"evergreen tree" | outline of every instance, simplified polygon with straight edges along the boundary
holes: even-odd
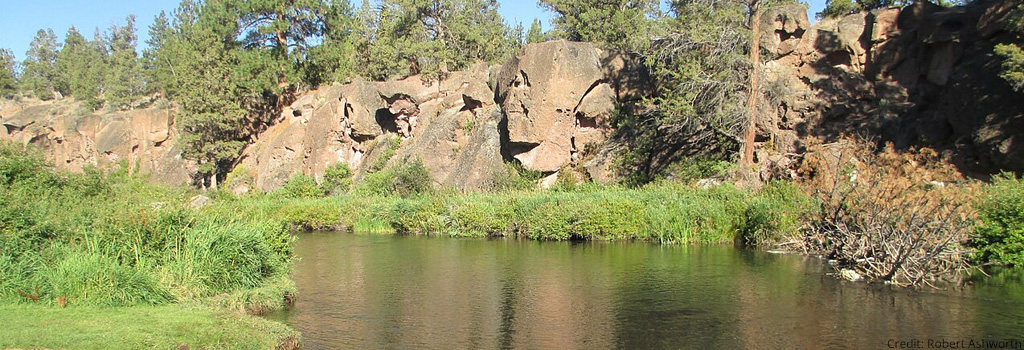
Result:
[[[87,41],[84,36],[72,26],[68,31],[63,45],[56,58],[56,69],[58,73],[58,78],[56,86],[58,91],[65,95],[72,96],[83,101],[92,109],[98,108],[102,103],[100,96],[105,70],[103,52],[97,43]]]
[[[160,53],[169,54],[170,52],[163,50],[164,46],[168,44],[174,33],[170,21],[166,12],[162,11],[154,19],[153,23],[149,29],[149,37],[146,41],[148,48],[143,52],[141,63],[144,72],[146,76],[147,88],[151,91],[159,91],[165,96],[167,95],[163,84],[172,80],[174,73],[171,69],[171,57],[168,55],[161,56]]]
[[[142,95],[144,87],[144,78],[136,50],[137,42],[137,37],[135,33],[135,15],[129,15],[126,19],[126,25],[115,25],[110,28],[105,38],[105,42],[109,51],[109,61],[105,85],[104,96],[108,104],[117,109],[131,109],[133,101]]]
[[[353,35],[357,23],[351,6],[347,0],[336,0],[329,3],[323,18],[323,36],[321,44],[310,48],[302,68],[303,80],[314,86],[324,83],[345,81],[355,73],[355,45]]]
[[[17,91],[16,66],[16,62],[12,52],[8,49],[0,49],[0,98],[4,98],[8,99],[14,97]]]
[[[1013,44],[1000,44],[995,47],[995,52],[1006,60],[1002,64],[1003,72],[999,75],[1008,81],[1016,91],[1024,91],[1024,50],[1021,46]],[[1017,5],[1006,24],[1007,28],[1019,36],[1024,34],[1024,5]]]
[[[540,20],[535,18],[532,23],[530,28],[526,35],[526,44],[537,43],[545,41],[545,35],[542,29]]]
[[[41,30],[40,29],[30,44],[30,47],[26,54],[26,58],[23,63],[22,84],[22,88],[30,92],[37,97],[44,100],[48,100],[53,98],[54,84],[57,78],[57,74],[55,65],[56,61],[56,55],[58,48],[58,41],[52,29]]]
[[[498,5],[495,0],[384,0],[374,7],[366,0],[360,10],[360,22],[374,31],[362,37],[358,49],[360,65],[364,68],[364,74],[375,79],[385,79],[393,76],[423,73],[431,77],[440,77],[451,71],[463,69],[478,60],[492,62],[508,56],[518,46],[518,34],[506,25],[497,11]]]
[[[555,13],[555,34],[562,38],[573,41],[584,41],[593,42],[607,48],[637,50],[647,46],[652,36],[652,18],[657,16],[658,0],[539,0],[540,5]]]

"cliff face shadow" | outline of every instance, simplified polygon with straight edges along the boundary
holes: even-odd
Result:
[[[803,137],[816,136],[829,143],[845,135],[856,135],[876,141],[879,147],[890,143],[897,151],[929,146],[944,155],[966,176],[983,177],[1002,171],[1024,171],[1024,141],[1015,140],[1024,132],[1024,93],[1016,91],[1000,76],[1002,59],[993,53],[993,48],[1000,43],[1022,44],[1021,37],[1003,29],[1001,23],[1013,3],[1009,1],[977,1],[967,6],[943,8],[928,2],[918,2],[900,11],[892,31],[887,33],[871,33],[880,28],[886,28],[878,10],[864,16],[864,33],[854,42],[841,36],[842,29],[854,26],[841,23],[835,31],[818,29],[813,46],[821,56],[807,63],[813,69],[814,75],[828,77],[824,79],[804,79],[818,98],[814,107],[821,114],[801,132]]]

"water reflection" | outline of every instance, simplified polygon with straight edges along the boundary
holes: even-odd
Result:
[[[294,309],[274,315],[302,331],[305,349],[389,348],[440,349],[463,348],[540,349],[815,348],[881,348],[891,339],[1023,337],[1024,304],[1019,279],[996,286],[978,286],[965,292],[910,292],[836,281],[825,275],[818,260],[715,246],[670,247],[638,243],[578,243],[501,240],[469,240],[340,234],[303,234],[295,246],[299,258],[294,275],[300,292]]]

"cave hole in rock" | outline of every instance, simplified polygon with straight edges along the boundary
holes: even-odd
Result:
[[[805,32],[805,30],[801,28],[797,28],[794,32],[790,33],[782,29],[776,31],[777,34],[781,42],[783,42],[792,38],[802,38]]]
[[[396,116],[390,112],[388,108],[381,108],[376,111],[375,116],[376,123],[379,125],[382,131],[387,132],[398,133],[398,127],[395,118]]]
[[[577,124],[580,128],[598,128],[598,123],[596,118],[589,117],[585,115],[585,114],[581,112],[577,112],[575,116]]]
[[[299,110],[293,110],[292,112],[292,116],[297,117],[298,117],[302,116],[302,112]]]
[[[526,153],[530,151],[539,146],[539,143],[525,142],[509,142],[508,145],[509,153],[514,157],[521,154]]]

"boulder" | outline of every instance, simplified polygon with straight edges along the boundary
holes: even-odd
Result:
[[[584,128],[596,129],[596,126],[605,124],[615,105],[607,102],[616,100],[616,96],[602,67],[602,52],[590,44],[560,40],[530,45],[526,47],[514,58],[502,66],[496,85],[497,101],[506,113],[509,142],[508,148],[512,156],[529,169],[551,173],[570,163],[574,156],[585,145],[577,144],[576,138]],[[595,135],[581,135],[590,143],[603,138]]]

